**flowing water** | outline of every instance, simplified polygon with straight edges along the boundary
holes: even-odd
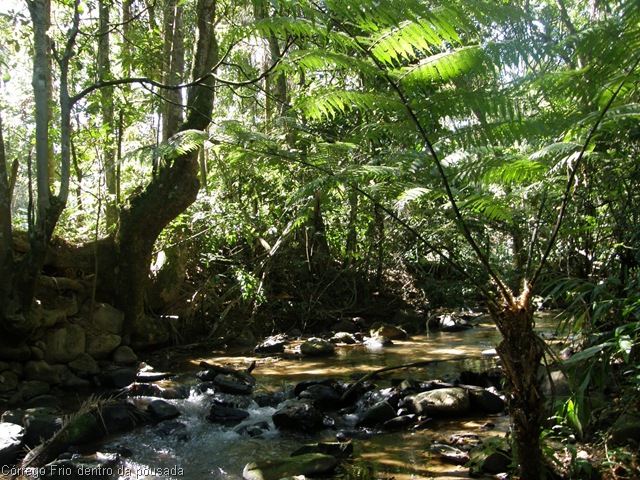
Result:
[[[127,459],[127,470],[122,472],[121,479],[241,479],[244,466],[251,461],[287,456],[303,444],[321,441],[335,441],[336,431],[329,429],[316,435],[280,432],[273,427],[271,416],[276,409],[249,405],[250,418],[233,428],[211,424],[205,419],[211,404],[211,397],[192,391],[191,396],[184,400],[168,400],[181,410],[179,421],[186,426],[171,431],[170,424],[144,427],[104,445],[104,451],[127,450],[132,453]],[[155,358],[155,368],[180,372],[177,381],[195,384],[194,373],[198,371],[200,361],[243,369],[255,360],[257,365],[253,373],[257,381],[255,393],[274,391],[291,388],[301,380],[319,378],[353,378],[380,368],[422,361],[430,361],[425,367],[387,372],[374,381],[380,387],[388,386],[391,378],[414,378],[420,380],[447,379],[464,370],[483,371],[496,365],[494,357],[481,355],[484,350],[494,348],[499,341],[499,335],[488,319],[480,319],[471,330],[454,333],[441,332],[414,336],[407,340],[394,342],[393,346],[371,350],[360,345],[338,346],[336,356],[320,359],[299,358],[295,355],[264,357],[213,351],[164,359]],[[353,439],[355,454],[348,467],[352,472],[366,470],[373,473],[369,476],[353,476],[347,478],[372,478],[401,480],[435,478],[443,479],[468,478],[468,468],[440,462],[428,449],[434,441],[447,441],[452,434],[473,433],[482,437],[503,436],[509,426],[506,415],[476,415],[468,418],[435,421],[425,430],[392,433],[356,432]],[[270,426],[260,437],[254,437],[238,432],[243,425],[255,424],[262,420]],[[487,421],[496,426],[490,430],[484,429]]]

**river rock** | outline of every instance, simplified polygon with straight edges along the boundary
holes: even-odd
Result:
[[[114,334],[96,331],[92,331],[87,337],[86,344],[86,353],[96,360],[102,360],[107,359],[114,350],[121,344],[122,340],[120,336]]]
[[[501,413],[505,407],[505,401],[498,395],[488,390],[483,389],[475,390],[468,390],[470,405],[471,407],[485,413],[494,414]]]
[[[333,456],[315,453],[310,453],[292,457],[272,459],[249,463],[245,467],[243,471],[243,480],[278,480],[287,477],[302,475],[316,476],[321,474],[325,474],[333,470],[336,466],[338,462]]]
[[[93,315],[93,322],[94,326],[104,332],[116,335],[122,335],[125,316],[123,312],[108,304],[104,303],[98,303],[94,306]]]
[[[470,458],[467,452],[465,452],[460,449],[446,444],[435,443],[430,446],[430,451],[441,456],[445,461],[458,465],[463,465],[470,461]]]
[[[363,344],[366,348],[375,350],[383,348],[393,346],[393,341],[387,337],[383,336],[375,335],[375,336],[368,338],[364,340]]]
[[[75,359],[73,361],[69,362],[68,366],[71,370],[73,372],[84,376],[95,375],[100,372],[100,368],[95,360],[92,356],[87,353],[82,353]]]
[[[100,380],[105,387],[123,388],[135,382],[137,373],[135,369],[126,367],[104,369],[100,375]]]
[[[176,418],[181,414],[177,407],[163,400],[157,399],[152,401],[151,401],[147,407],[147,410],[151,416],[155,421],[160,422]]]
[[[211,408],[209,414],[206,418],[209,422],[227,425],[236,425],[250,416],[248,412],[237,408],[229,407],[217,404],[213,404]]]
[[[329,409],[338,409],[341,405],[341,395],[333,388],[327,385],[315,384],[317,385],[311,385],[300,393],[299,398],[306,399],[317,402],[321,407]]]
[[[218,390],[225,393],[241,395],[250,395],[254,387],[244,379],[234,375],[225,375],[219,374],[214,377],[213,382],[217,389]]]
[[[39,380],[32,380],[20,382],[18,386],[18,390],[16,396],[20,402],[24,402],[30,399],[49,393],[50,389],[50,384]]]
[[[340,343],[349,345],[353,345],[357,343],[357,341],[353,334],[345,331],[340,331],[335,333],[333,337],[329,340],[333,343]]]
[[[273,414],[272,419],[276,427],[280,429],[284,429],[311,432],[318,431],[323,428],[323,415],[313,403],[302,400],[290,400],[286,402]]]
[[[112,359],[114,363],[126,365],[132,365],[137,363],[138,358],[134,351],[128,346],[121,345],[114,350],[112,354]]]
[[[123,401],[115,401],[101,405],[98,410],[100,418],[101,427],[104,429],[104,433],[108,435],[118,433],[127,432],[140,425],[147,423],[149,419],[149,414],[141,410],[131,403]]]
[[[286,336],[282,335],[276,335],[267,338],[262,342],[256,346],[255,345],[254,352],[257,353],[269,354],[276,353],[283,353],[287,342]]]
[[[39,444],[44,440],[51,438],[61,426],[63,421],[61,412],[57,408],[45,407],[27,409],[22,412],[20,423],[25,428],[24,443],[29,447],[33,447]]]
[[[377,322],[370,328],[370,333],[371,337],[384,337],[391,340],[398,339],[405,339],[409,337],[406,331],[400,327],[382,322]]]
[[[49,364],[63,363],[67,363],[77,358],[80,354],[85,352],[86,342],[85,330],[76,325],[70,324],[47,330],[43,336],[43,340],[45,347],[45,359]]]
[[[311,338],[306,341],[300,345],[300,351],[302,355],[311,357],[328,356],[335,354],[335,346],[330,342],[326,340],[318,338]]]
[[[373,427],[383,423],[397,416],[396,411],[387,401],[382,401],[373,405],[363,412],[356,424],[358,427]]]
[[[12,423],[0,423],[0,465],[10,465],[14,463],[18,456],[22,451],[24,443],[25,430],[22,426]]]
[[[341,332],[345,332],[351,334],[358,332],[360,328],[355,321],[345,318],[340,320],[332,327],[333,331]]]
[[[460,388],[455,387],[451,388],[443,388],[419,393],[415,395],[408,396],[405,400],[406,402],[414,412],[419,414],[449,416],[457,416],[467,414],[470,408],[470,402],[467,390]]]

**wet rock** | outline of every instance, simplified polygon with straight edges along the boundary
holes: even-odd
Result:
[[[300,393],[299,398],[311,400],[317,402],[317,404],[324,408],[331,409],[338,409],[341,405],[341,395],[334,389],[327,385],[317,384],[310,386]]]
[[[135,369],[126,367],[116,367],[103,370],[100,375],[100,380],[105,387],[123,388],[135,382],[137,373]]]
[[[47,362],[51,364],[62,363],[67,363],[77,358],[80,354],[85,352],[86,342],[86,337],[85,330],[79,326],[73,324],[69,324],[47,330],[43,336],[43,340],[45,347],[45,358]]]
[[[405,414],[393,418],[384,422],[381,426],[383,430],[388,431],[396,431],[406,429],[414,425],[418,417],[414,414]]]
[[[261,421],[250,425],[243,425],[235,430],[240,434],[245,434],[251,437],[260,437],[269,430],[269,424],[265,421]]]
[[[185,399],[189,397],[189,387],[175,383],[164,384],[162,385],[146,383],[139,383],[135,382],[124,388],[129,397],[157,397],[165,399]]]
[[[37,408],[45,408],[56,409],[60,408],[61,404],[61,400],[57,396],[45,394],[33,398],[23,403],[22,408],[26,409]]]
[[[291,396],[287,392],[283,391],[275,391],[277,392],[265,393],[261,393],[254,396],[254,400],[258,405],[260,407],[276,407],[286,400],[291,399]]]
[[[469,462],[470,458],[468,454],[458,448],[449,445],[436,443],[430,446],[430,450],[431,452],[440,456],[446,461],[453,464],[459,465],[463,465]]]
[[[243,480],[278,480],[287,477],[302,475],[316,476],[321,474],[325,474],[332,471],[337,466],[337,460],[333,457],[329,455],[311,453],[287,458],[272,459],[249,463],[245,467],[243,471]]]
[[[4,466],[13,464],[23,449],[24,443],[25,430],[22,426],[12,423],[0,423],[0,465],[4,465]]]
[[[323,416],[321,412],[313,403],[302,400],[291,400],[286,402],[273,414],[272,419],[275,425],[279,429],[284,429],[309,432],[320,431],[323,427]]]
[[[397,416],[396,411],[387,401],[382,401],[375,404],[363,412],[357,422],[356,425],[360,427],[373,427],[388,421]]]
[[[414,413],[436,416],[457,416],[467,414],[470,408],[470,402],[467,390],[460,388],[454,387],[452,388],[444,388],[423,392],[407,397],[405,400]]]
[[[134,351],[128,346],[121,345],[117,347],[112,354],[112,359],[114,363],[126,365],[132,365],[137,363],[138,358]]]
[[[227,425],[236,425],[250,416],[247,411],[236,408],[228,407],[214,403],[211,408],[209,414],[206,418],[209,422]]]
[[[117,455],[106,455],[102,454],[98,456],[87,458],[75,458],[58,460],[42,468],[43,472],[38,478],[38,480],[79,480],[83,479],[100,480],[114,480],[119,478],[119,471],[122,470]]]
[[[100,368],[94,358],[90,355],[86,353],[82,353],[75,359],[68,364],[69,368],[75,373],[84,376],[95,375],[100,373]]]
[[[353,444],[349,441],[344,442],[321,442],[313,444],[304,445],[291,453],[291,456],[297,456],[312,453],[318,453],[332,456],[336,458],[343,458],[350,457],[353,453]]]
[[[505,401],[498,395],[488,390],[483,389],[479,390],[472,389],[474,390],[468,390],[470,405],[474,410],[478,410],[485,413],[494,414],[501,413],[505,407]]]
[[[437,318],[439,330],[445,332],[458,332],[467,330],[473,328],[466,320],[462,318],[455,312],[451,313],[442,315]]]
[[[22,412],[21,425],[25,428],[24,443],[29,447],[34,447],[40,444],[44,440],[50,439],[61,426],[63,421],[61,412],[57,408],[45,407],[40,407],[26,410]]]
[[[261,343],[254,347],[254,352],[257,353],[269,354],[276,353],[280,353],[284,352],[285,347],[287,343],[287,338],[283,335],[275,335],[267,338]]]
[[[357,342],[356,338],[351,333],[343,331],[339,331],[329,340],[333,343],[340,343],[350,345],[356,344]]]
[[[471,459],[474,465],[472,470],[491,474],[497,474],[507,472],[511,469],[512,459],[510,454],[506,450],[500,449],[493,449],[489,451],[485,451],[481,446],[479,448],[471,452]]]
[[[173,405],[163,400],[158,399],[150,402],[147,407],[147,411],[155,421],[160,422],[167,420],[174,419],[180,415],[180,411]]]
[[[165,437],[170,437],[176,439],[180,441],[188,441],[189,439],[188,426],[182,422],[175,420],[169,420],[161,423],[156,426],[155,430],[160,436]]]
[[[366,338],[363,342],[363,344],[366,348],[375,350],[387,347],[393,346],[393,342],[389,338],[382,336],[373,336],[375,337]]]
[[[213,382],[217,389],[225,393],[243,395],[250,395],[254,387],[245,380],[234,375],[225,375],[219,374],[214,377]]]
[[[311,338],[300,345],[300,352],[305,356],[312,357],[329,356],[335,354],[335,346],[329,341],[318,338]]]
[[[110,434],[126,432],[131,430],[149,421],[149,414],[139,409],[131,403],[119,401],[101,405],[99,409],[100,422],[105,434],[110,435]]]
[[[404,339],[408,338],[407,332],[403,329],[395,325],[388,324],[383,322],[377,322],[372,325],[370,332],[370,337],[384,337],[391,340],[400,339]]]

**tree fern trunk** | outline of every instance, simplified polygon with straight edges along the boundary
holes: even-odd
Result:
[[[519,298],[504,306],[503,310],[492,312],[495,322],[502,334],[503,340],[497,348],[505,370],[506,376],[510,383],[509,388],[508,403],[513,432],[513,441],[515,457],[520,467],[520,479],[525,480],[541,480],[544,466],[540,438],[546,407],[546,400],[541,391],[541,384],[539,370],[544,353],[543,343],[534,331],[533,311],[530,300],[530,292],[528,288]]]

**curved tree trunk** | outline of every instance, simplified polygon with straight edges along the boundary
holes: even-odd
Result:
[[[128,205],[121,208],[119,226],[113,239],[115,261],[111,270],[115,277],[111,279],[116,304],[125,314],[125,330],[129,334],[135,331],[136,324],[144,316],[144,289],[148,278],[153,248],[157,237],[167,225],[195,201],[200,187],[198,175],[199,170],[198,151],[193,151],[177,157],[159,171],[143,192],[129,199]],[[203,131],[208,127],[213,107],[214,96],[212,72],[218,62],[218,51],[214,28],[216,0],[199,0],[197,8],[198,26],[198,39],[192,76],[195,83],[188,92],[188,116],[178,131],[194,129]]]

